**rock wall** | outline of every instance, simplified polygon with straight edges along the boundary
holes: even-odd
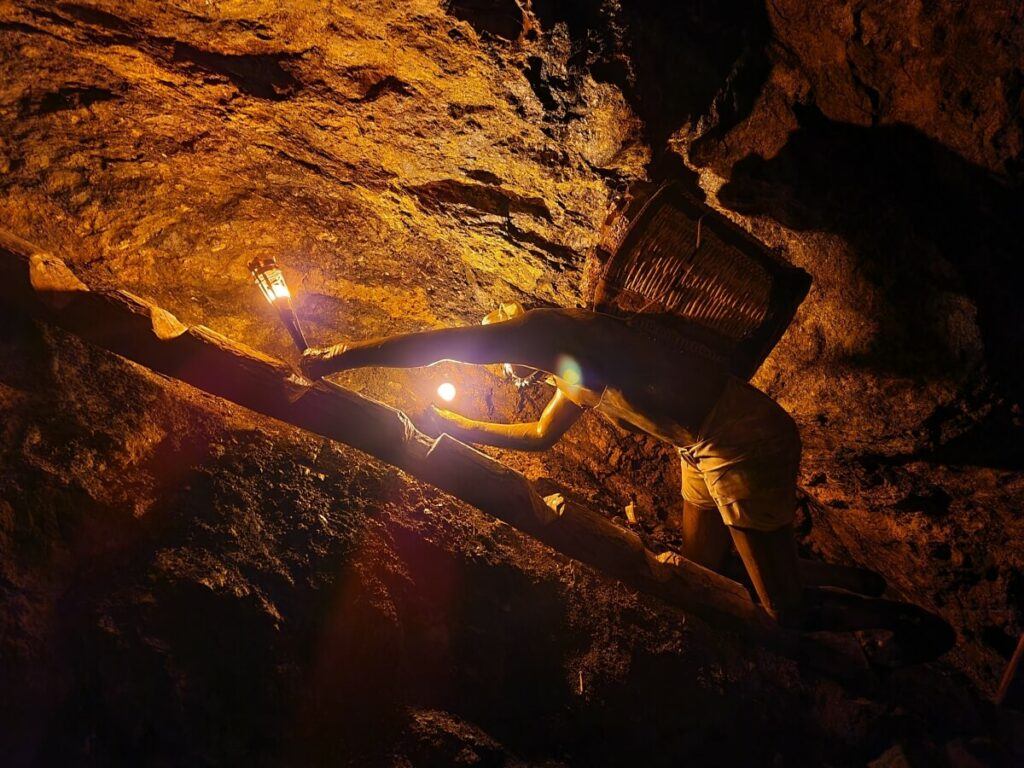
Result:
[[[234,409],[7,314],[2,321],[0,497],[0,681],[6,691],[1,745],[17,764],[201,763],[578,765],[647,763],[862,764],[892,748],[940,762],[1007,760],[1006,725],[985,703],[1024,624],[1021,535],[1020,286],[1021,18],[1015,3],[659,3],[652,0],[415,0],[408,2],[14,2],[0,6],[0,222],[15,233],[63,255],[89,284],[131,289],[194,321],[283,357],[290,342],[250,284],[244,265],[257,252],[282,260],[310,338],[322,342],[475,321],[502,300],[575,305],[582,263],[613,191],[644,175],[679,175],[706,191],[709,201],[813,274],[816,284],[791,329],[756,379],[798,418],[804,438],[802,548],[882,571],[898,594],[939,612],[959,630],[958,649],[941,662],[860,686],[782,659],[646,599],[361,456]],[[581,495],[615,515],[633,499],[653,545],[672,545],[678,469],[665,449],[588,417],[546,456],[498,455],[542,484]],[[496,419],[527,418],[542,405],[546,392],[517,393],[490,372],[443,365],[426,371],[351,373],[344,383],[421,416],[440,378],[458,383],[461,411]]]
[[[1024,209],[1020,186],[1021,132],[1021,9],[1010,4],[828,4],[814,8],[776,2],[768,7],[773,34],[767,50],[772,63],[746,116],[729,127],[678,131],[673,142],[700,170],[702,183],[721,206],[814,275],[812,294],[758,381],[800,419],[807,448],[802,476],[814,495],[830,508],[820,531],[809,533],[809,545],[876,564],[900,590],[925,600],[959,626],[962,669],[989,691],[1022,629],[1020,530],[1022,448],[1020,329],[1024,323],[1017,287],[1022,275],[1020,238],[1015,231]]]

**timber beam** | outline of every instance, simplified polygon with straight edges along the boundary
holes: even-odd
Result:
[[[418,430],[404,413],[327,381],[310,381],[289,365],[236,342],[204,326],[187,326],[165,310],[126,291],[93,291],[80,281],[61,259],[0,230],[0,295],[5,303],[141,365],[252,410],[363,451],[420,479],[511,525],[560,552],[712,623],[724,626],[778,648],[795,646],[795,634],[780,629],[736,582],[679,557],[665,563],[644,546],[638,535],[617,525],[600,514],[568,502],[549,506],[524,476],[446,434],[435,439]]]

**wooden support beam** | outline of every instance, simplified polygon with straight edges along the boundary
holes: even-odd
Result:
[[[1022,634],[1019,640],[1015,651],[1007,665],[1001,680],[999,688],[996,695],[995,702],[996,706],[1003,706],[1013,687],[1024,658],[1024,634]],[[1016,697],[1019,699],[1024,699],[1024,697]]]
[[[663,563],[636,536],[593,511],[570,504],[548,505],[523,475],[445,434],[435,440],[417,429],[404,413],[331,383],[306,379],[289,365],[233,341],[204,326],[186,326],[168,312],[126,291],[90,291],[62,260],[0,230],[0,294],[4,302],[151,369],[258,412],[364,451],[437,487],[532,536],[555,549],[713,623],[734,629],[775,647],[795,647],[795,635],[780,629],[749,597],[745,589],[733,581],[681,558]]]

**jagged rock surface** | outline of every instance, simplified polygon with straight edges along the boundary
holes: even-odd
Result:
[[[244,264],[257,252],[275,253],[284,264],[310,338],[324,342],[477,320],[501,300],[577,304],[579,271],[613,189],[648,171],[692,173],[714,203],[814,275],[815,289],[757,380],[800,421],[806,446],[802,480],[815,500],[801,518],[804,549],[881,570],[899,594],[940,612],[961,634],[956,652],[939,664],[894,675],[868,691],[813,673],[634,594],[360,455],[269,423],[7,315],[2,328],[0,485],[0,678],[5,696],[1,745],[16,763],[295,763],[420,765],[806,763],[853,764],[917,752],[950,761],[1007,759],[985,701],[1024,622],[1021,537],[1020,286],[1021,20],[1014,4],[784,3],[667,4],[650,0],[269,3],[31,2],[0,3],[0,219],[6,228],[62,255],[90,285],[128,288],[180,315],[283,357],[290,343],[248,281]],[[671,545],[678,470],[667,450],[588,417],[548,456],[499,455],[540,482],[577,493],[615,514],[634,497],[650,541]],[[461,410],[496,419],[532,415],[546,393],[517,393],[486,372],[444,365],[431,371],[352,373],[344,383],[421,416],[442,376],[459,384]]]

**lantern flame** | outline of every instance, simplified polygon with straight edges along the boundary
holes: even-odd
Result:
[[[277,299],[290,299],[291,295],[282,272],[273,257],[265,258],[258,257],[249,262],[248,267],[252,274],[257,285],[267,300],[273,305]]]
[[[272,256],[263,258],[259,257],[254,258],[249,262],[248,267],[259,289],[270,304],[276,308],[281,319],[297,347],[301,350],[307,349],[307,344],[291,304],[291,294],[288,288],[283,273]]]

